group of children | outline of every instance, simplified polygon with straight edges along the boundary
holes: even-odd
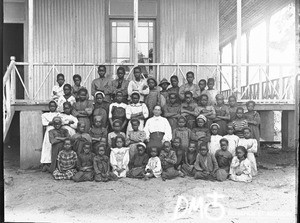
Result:
[[[259,130],[260,118],[258,113],[254,110],[256,102],[250,101],[246,103],[247,113],[243,108],[238,106],[235,96],[230,96],[225,106],[224,97],[214,87],[214,79],[200,80],[198,85],[193,83],[194,79],[194,72],[188,72],[186,76],[187,83],[178,87],[178,76],[171,76],[170,83],[164,78],[158,86],[156,80],[150,77],[144,78],[139,67],[134,68],[134,80],[129,82],[124,79],[125,69],[121,67],[117,70],[118,79],[111,81],[105,77],[106,70],[104,66],[99,66],[98,71],[100,77],[92,82],[92,96],[95,101],[89,100],[88,90],[81,85],[81,75],[73,75],[74,85],[64,84],[64,74],[57,74],[57,85],[53,87],[52,100],[49,104],[50,112],[42,113],[42,123],[45,129],[41,158],[43,170],[52,173],[55,179],[71,179],[76,182],[89,181],[104,182],[124,177],[137,178],[147,180],[153,177],[160,177],[164,180],[188,176],[198,179],[223,181],[229,178],[234,181],[252,182],[252,177],[257,174],[256,155],[259,151]],[[151,120],[152,125],[148,125],[152,116],[157,117],[157,121]],[[162,125],[169,125],[165,128],[161,128]],[[150,131],[150,127],[157,130]],[[170,137],[167,136],[170,128]],[[167,124],[162,121],[166,120]]]

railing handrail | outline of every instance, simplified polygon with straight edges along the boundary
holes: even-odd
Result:
[[[11,59],[9,66],[8,66],[6,71],[3,77],[3,87],[7,81],[8,81],[11,74],[12,69],[13,69],[17,62],[15,62],[15,57],[12,56],[10,59]]]

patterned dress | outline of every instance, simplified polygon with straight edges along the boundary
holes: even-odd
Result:
[[[234,130],[234,134],[238,136],[240,138],[244,138],[243,129],[243,128],[248,127],[248,123],[247,120],[242,118],[243,119],[237,119],[233,120],[232,125],[233,123]]]
[[[57,167],[53,173],[53,175],[54,179],[59,180],[70,180],[74,176],[77,171],[76,170],[77,154],[73,151],[72,150],[68,151],[63,150],[61,151],[60,151],[57,157],[57,161],[59,166],[60,166],[60,171]]]

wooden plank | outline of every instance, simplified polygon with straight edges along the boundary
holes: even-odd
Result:
[[[21,111],[20,114],[20,169],[27,169],[31,168],[36,167],[40,164],[40,157],[41,153],[40,150],[42,145],[43,135],[43,127],[41,121],[41,117],[42,111],[34,111]]]
[[[134,66],[137,66],[138,62],[138,3],[139,5],[138,0],[134,0],[134,24],[133,28],[134,36],[134,47],[133,45],[134,51]]]

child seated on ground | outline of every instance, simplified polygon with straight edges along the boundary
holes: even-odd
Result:
[[[49,131],[53,129],[54,129],[52,119],[60,114],[57,111],[57,105],[55,101],[50,101],[48,105],[50,112],[46,112],[41,115],[42,123],[43,126],[45,130],[45,132],[42,146],[41,159],[40,161],[43,165],[42,171],[45,172],[49,169],[51,161],[51,144],[49,140]]]
[[[53,173],[57,165],[57,157],[59,153],[62,149],[65,139],[70,137],[68,130],[62,128],[62,119],[59,117],[54,117],[52,121],[54,128],[55,129],[50,130],[49,133],[49,140],[52,146],[51,147],[51,164],[49,168],[47,168],[50,173]]]
[[[91,137],[88,133],[85,133],[85,127],[86,127],[84,122],[79,121],[77,125],[77,133],[75,134],[71,137],[73,148],[73,149],[77,154],[78,156],[81,152],[82,154],[83,144],[86,142],[92,142],[92,138]]]
[[[156,155],[158,155],[158,148],[153,147],[150,149],[150,153],[151,157],[149,159],[147,164],[145,168],[144,180],[148,180],[153,177],[157,178],[161,176],[162,170],[160,158]]]
[[[228,151],[233,155],[231,156],[235,156],[235,152],[237,145],[238,147],[239,138],[238,136],[233,134],[234,132],[234,128],[232,124],[233,123],[228,123],[227,128],[227,136],[226,134],[223,138],[227,139],[228,141]]]
[[[126,172],[128,171],[129,155],[129,149],[128,147],[124,147],[125,143],[125,139],[123,136],[119,135],[115,137],[115,142],[116,146],[115,148],[111,148],[110,159],[111,164],[113,173],[119,178],[127,177],[126,176]]]
[[[116,175],[110,171],[110,162],[109,157],[105,155],[105,145],[100,144],[97,149],[97,155],[94,157],[93,162],[93,166],[95,174],[95,176],[94,178],[96,182],[105,182],[109,181],[114,180],[114,181],[118,179],[117,175]]]
[[[75,174],[76,172],[77,155],[72,149],[71,141],[70,138],[66,138],[65,140],[64,138],[63,148],[59,153],[57,157],[57,164],[56,168],[53,172],[53,175],[54,179],[59,180],[71,180]]]
[[[246,119],[244,117],[244,109],[242,107],[238,107],[236,111],[236,115],[234,120],[232,122],[234,129],[234,134],[238,136],[239,138],[243,138],[244,137],[243,130],[246,127],[248,127],[248,123]]]
[[[127,143],[125,144],[129,145],[129,151],[130,161],[133,157],[137,152],[137,146],[140,142],[144,142],[146,139],[146,134],[143,130],[139,130],[140,121],[137,119],[133,119],[129,122],[131,122],[132,128],[133,130],[128,132],[127,139]]]
[[[109,133],[107,137],[108,145],[109,148],[115,148],[116,146],[116,141],[115,143],[116,137],[116,136],[120,135],[124,137],[125,139],[125,133],[123,132],[121,132],[122,125],[122,121],[117,119],[113,122],[113,126],[112,126],[114,131]]]
[[[197,105],[193,100],[193,94],[189,91],[188,91],[184,93],[184,101],[181,105],[181,109],[180,111],[181,115],[185,117],[187,121],[187,126],[189,129],[193,129],[196,126],[195,123],[196,118],[197,114],[196,115],[195,110],[197,106]]]
[[[208,144],[209,152],[213,155],[215,155],[215,152],[220,149],[221,149],[220,146],[220,141],[222,138],[222,136],[218,135],[219,125],[217,123],[213,123],[210,128],[211,132],[211,138],[209,143]]]
[[[162,180],[164,181],[167,179],[173,179],[179,176],[184,177],[184,175],[181,171],[177,171],[174,167],[177,161],[176,153],[175,152],[171,150],[171,143],[167,141],[166,140],[163,144],[163,149],[160,154],[160,158],[162,167],[162,172],[161,177],[162,175]]]
[[[197,179],[209,180],[211,181],[220,180],[219,169],[218,164],[214,155],[210,154],[208,150],[207,143],[203,142],[200,146],[200,150],[198,154],[194,165],[195,173],[194,178]]]
[[[197,148],[197,142],[193,141],[190,141],[188,149],[186,152],[185,156],[185,160],[183,164],[182,165],[181,171],[186,175],[192,177],[194,177],[195,173],[195,169],[194,166],[197,156],[197,151],[196,146]]]
[[[247,159],[250,161],[251,165],[251,172],[252,176],[256,176],[257,174],[257,168],[256,159],[254,154],[257,153],[257,143],[256,139],[253,139],[251,133],[251,129],[247,127],[243,128],[244,138],[239,139],[239,141],[238,146],[242,146],[246,148],[247,152]]]
[[[91,152],[91,145],[89,142],[85,142],[83,146],[83,153],[79,154],[78,156],[77,165],[77,169],[78,171],[73,178],[74,182],[93,181],[94,175],[93,165],[94,153]]]
[[[92,142],[92,152],[95,153],[96,153],[96,147],[97,149],[99,145],[102,138],[106,138],[107,134],[107,129],[102,126],[102,121],[101,123],[102,117],[100,116],[94,116],[93,120],[93,124],[94,123],[89,131],[89,135],[91,136]]]
[[[207,126],[207,122],[206,124],[207,118],[203,115],[199,115],[196,120],[197,127],[193,129],[192,130],[191,136],[191,140],[198,142],[198,146],[203,142],[209,142],[211,137],[210,131],[208,127]],[[198,149],[197,150],[198,152]]]
[[[51,100],[53,100],[57,103],[58,102],[58,98],[64,94],[63,89],[64,84],[65,80],[64,75],[62,73],[58,73],[60,74],[57,74],[57,78],[56,82],[57,80],[58,85],[53,86],[51,94]]]
[[[181,140],[181,144],[182,148],[186,151],[188,147],[190,139],[191,139],[192,131],[188,128],[186,126],[186,118],[184,116],[180,116],[178,119],[177,126],[178,126],[177,128],[173,130],[173,135],[172,133],[173,139],[178,138],[182,139]]]
[[[246,148],[242,146],[238,146],[236,149],[236,156],[234,157],[233,158],[231,163],[229,175],[229,179],[234,180],[232,181],[251,182],[252,180],[251,168],[251,164],[250,162],[247,158],[247,152]]]
[[[141,142],[137,144],[137,152],[133,157],[130,161],[128,167],[129,167],[129,171],[127,173],[127,177],[132,178],[143,178],[144,176],[145,168],[148,162],[149,157],[148,156],[146,152],[146,145],[143,143]]]
[[[63,105],[65,102],[69,102],[73,107],[73,105],[76,101],[74,96],[72,95],[71,90],[71,85],[69,84],[65,84],[63,87],[63,89],[64,95],[63,95],[58,98],[58,103],[57,101],[58,108],[56,109],[60,112],[63,112]]]
[[[78,93],[80,89],[84,88],[86,87],[81,86],[81,76],[79,74],[75,74],[73,77],[74,86],[73,84],[72,89],[72,93],[76,100],[77,102],[79,99]]]
[[[228,140],[224,138],[223,137],[220,141],[220,145],[221,149],[217,150],[215,154],[215,157],[218,163],[220,174],[221,172],[220,176],[222,177],[221,181],[223,181],[227,179],[229,173],[231,161],[233,157],[231,153],[228,150]]]
[[[184,161],[184,157],[186,150],[183,149],[181,145],[181,139],[178,137],[177,137],[172,140],[172,147],[171,149],[176,152],[177,161],[175,165],[174,166],[176,170],[181,170],[181,167]]]
[[[59,115],[62,119],[63,128],[67,129],[71,137],[76,133],[77,123],[78,125],[78,119],[71,114],[72,110],[72,106],[70,102],[64,102],[63,105],[63,113],[62,113]]]

